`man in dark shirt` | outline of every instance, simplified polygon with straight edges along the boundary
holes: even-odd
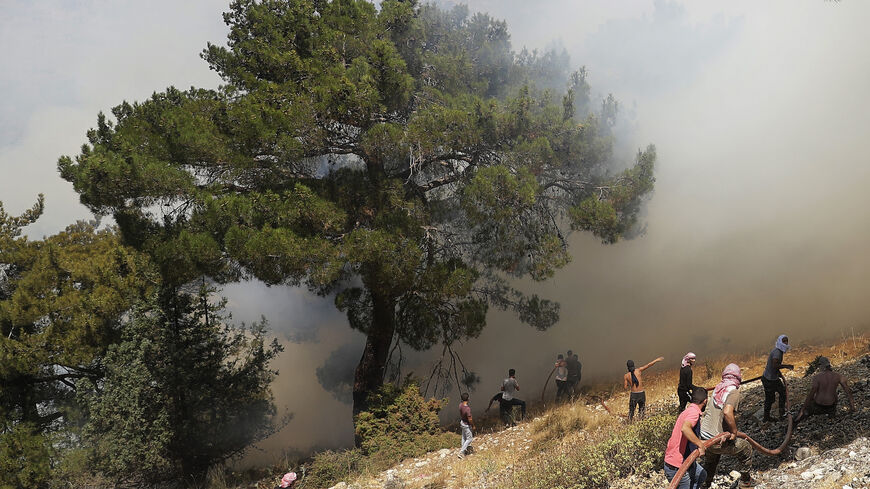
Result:
[[[696,355],[692,352],[688,352],[683,358],[679,375],[679,382],[677,391],[679,402],[679,411],[682,412],[685,408],[687,404],[691,401],[692,393],[694,389],[693,380],[693,372],[692,368],[696,360]]]
[[[469,398],[468,393],[461,393],[461,401],[459,409],[460,417],[460,424],[462,435],[462,445],[458,455],[459,458],[463,458],[466,454],[470,453],[471,443],[473,439],[473,433],[474,425],[470,407],[468,404]]]
[[[577,356],[570,350],[568,350],[565,360],[566,361],[567,375],[566,390],[571,399],[573,400],[575,391],[576,390],[580,380],[580,363]]]
[[[763,422],[771,422],[770,411],[776,397],[777,393],[779,397],[778,403],[780,420],[784,417],[785,409],[786,393],[784,384],[781,379],[782,375],[780,369],[784,368],[792,370],[794,365],[782,364],[784,353],[790,349],[788,336],[782,334],[776,339],[775,348],[770,352],[764,372],[761,379],[764,389],[765,396],[763,414]]]

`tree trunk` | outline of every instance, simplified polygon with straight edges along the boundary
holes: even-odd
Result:
[[[395,330],[395,299],[391,297],[372,294],[373,309],[372,314],[372,322],[369,328],[364,351],[356,369],[353,390],[353,417],[368,409],[368,394],[382,385],[390,348]]]

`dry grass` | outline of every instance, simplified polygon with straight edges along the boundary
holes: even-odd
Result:
[[[567,437],[585,431],[593,431],[605,426],[613,425],[616,421],[614,417],[604,412],[594,410],[587,406],[575,403],[554,408],[548,413],[536,419],[533,423],[531,429],[533,433],[534,447],[539,448],[554,441],[560,441]]]
[[[472,455],[458,461],[452,453],[445,459],[434,462],[436,466],[413,469],[414,464],[405,464],[413,470],[404,480],[405,489],[455,489],[481,486],[485,480],[489,486],[510,487],[535,479],[534,467],[540,466],[542,470],[553,470],[546,462],[556,453],[571,453],[578,456],[594,445],[606,442],[618,434],[630,429],[620,417],[608,414],[598,407],[598,399],[604,399],[616,414],[627,414],[628,394],[622,389],[621,380],[619,384],[585,385],[585,397],[574,402],[555,406],[541,403],[529,405],[528,421],[512,431],[504,431],[496,408],[490,414],[476,419],[479,428],[474,445],[478,447],[486,440],[490,440],[485,449],[479,449]],[[835,367],[846,359],[853,359],[868,353],[868,339],[864,334],[841,338],[838,342],[818,345],[798,344],[785,357],[786,362],[795,365],[795,371],[788,376],[802,376],[807,365],[819,355],[828,355]],[[761,375],[765,365],[768,351],[701,359],[694,367],[696,385],[711,386],[719,381],[722,369],[729,363],[735,362],[744,369],[744,379]],[[676,413],[676,390],[678,368],[665,369],[659,365],[643,373],[649,413],[662,412]],[[364,487],[373,482],[378,474],[364,471],[345,481],[351,483],[355,479]],[[852,478],[845,476],[839,487],[834,481],[819,488],[840,487]]]
[[[516,452],[508,446],[496,447],[467,458],[451,470],[455,478],[449,481],[448,488],[475,487],[481,480],[507,469],[516,469],[526,461],[546,457],[549,450],[562,450],[562,446],[575,449],[601,442],[612,436],[614,428],[624,422],[622,418],[610,415],[596,408],[596,399],[606,399],[609,407],[617,414],[627,414],[628,396],[620,384],[599,384],[586,386],[586,396],[576,402],[558,406],[534,405],[529,407],[531,422],[529,429],[533,442],[532,449],[519,460]],[[844,360],[859,357],[868,352],[868,338],[863,335],[854,335],[834,343],[817,345],[799,344],[787,353],[786,362],[796,366],[793,375],[802,376],[806,366],[819,355],[828,356],[835,366]],[[742,367],[744,379],[762,375],[769,351],[763,351],[706,359],[695,366],[695,384],[705,386],[713,386],[720,380],[721,372],[728,363],[736,363]],[[659,370],[653,368],[645,372],[645,383],[648,411],[676,411],[676,386],[679,372],[677,368]],[[499,424],[495,421],[488,426],[494,429]]]

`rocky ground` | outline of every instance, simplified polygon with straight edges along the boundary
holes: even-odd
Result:
[[[870,354],[851,361],[834,359],[835,369],[849,378],[858,410],[854,413],[847,413],[845,395],[840,394],[840,411],[834,420],[824,416],[810,418],[799,425],[786,452],[776,458],[755,454],[753,464],[758,489],[786,488],[841,489],[870,489],[870,388]],[[504,487],[514,467],[537,452],[533,439],[533,423],[524,423],[515,427],[475,437],[475,453],[463,459],[458,459],[456,450],[445,449],[419,458],[407,460],[374,477],[336,485],[331,489],[413,489],[494,488]],[[761,423],[763,392],[760,383],[748,385],[738,420],[741,430],[763,445],[772,448],[781,444],[786,422]],[[640,489],[665,488],[667,484],[661,470],[650,474],[637,474],[613,484],[613,489]],[[786,374],[789,384],[792,411],[796,414],[811,384],[812,376],[804,378],[804,367]],[[713,488],[727,488],[736,484],[737,466],[731,457],[723,456]],[[675,404],[676,398],[660,402]],[[468,477],[469,473],[476,474],[471,481]]]
[[[848,412],[846,398],[841,391],[838,415],[832,419],[825,416],[815,416],[799,424],[785,453],[773,458],[755,453],[753,459],[754,476],[758,489],[788,488],[828,488],[847,489],[870,488],[870,385],[870,354],[835,369],[849,379],[857,409],[854,414]],[[759,384],[747,389],[746,401],[741,406],[742,413],[738,418],[739,428],[764,446],[774,448],[781,443],[786,422],[762,423],[763,389]],[[792,412],[796,414],[810,387],[812,376],[804,378],[802,368],[785,374],[789,383]],[[661,473],[633,477],[612,486],[621,489],[666,487],[666,480]],[[731,457],[723,456],[713,486],[720,489],[730,487],[735,483],[738,467]]]

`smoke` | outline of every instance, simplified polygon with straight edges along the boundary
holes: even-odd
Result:
[[[316,369],[317,380],[323,388],[331,393],[339,401],[346,404],[351,404],[355,368],[359,360],[359,347],[354,344],[345,344],[332,352],[321,366]]]
[[[637,239],[605,248],[589,235],[572,235],[570,247],[575,261],[546,284],[526,284],[527,288],[562,303],[561,322],[544,334],[520,327],[509,315],[492,314],[481,338],[462,349],[494,392],[508,367],[518,368],[518,378],[535,390],[524,395],[536,399],[555,354],[571,348],[580,353],[586,379],[618,379],[626,359],[644,362],[665,354],[665,365],[676,368],[684,352],[691,350],[703,356],[769,351],[777,335],[787,332],[794,343],[835,337],[852,328],[862,330],[868,323],[868,218],[866,134],[870,128],[869,101],[862,88],[870,82],[870,51],[860,20],[869,6],[852,2],[685,4],[661,2],[616,6],[610,18],[600,5],[589,6],[567,1],[546,2],[538,15],[522,2],[471,1],[471,10],[485,6],[494,16],[506,18],[517,43],[545,48],[555,38],[568,49],[575,65],[586,64],[593,91],[612,91],[630,113],[621,137],[631,151],[648,143],[656,144],[659,156],[656,190],[646,210],[646,232]],[[568,23],[591,26],[587,13],[599,23],[591,29],[570,29]]]

